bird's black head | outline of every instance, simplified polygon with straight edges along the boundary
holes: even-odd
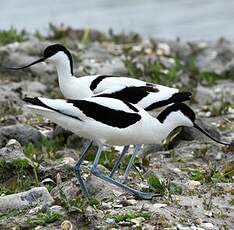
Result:
[[[169,106],[160,113],[157,117],[158,121],[159,120],[162,124],[166,118],[173,112],[175,112],[179,111],[193,123],[193,127],[197,129],[205,135],[214,141],[220,144],[230,146],[228,147],[234,148],[234,142],[228,143],[218,140],[212,136],[204,129],[197,124],[195,123],[196,117],[194,112],[190,107],[183,103],[175,103]]]
[[[60,44],[55,44],[48,46],[44,51],[43,57],[41,59],[37,60],[32,63],[22,67],[11,68],[7,68],[10,69],[17,70],[27,68],[38,63],[45,61],[50,58],[57,54],[57,53],[62,52],[66,55],[69,60],[70,64],[71,73],[73,76],[73,62],[71,54],[67,48]]]
[[[55,44],[48,46],[44,51],[44,57],[47,58],[51,57],[59,52],[64,52],[67,56],[71,56],[71,55],[67,48],[60,44]]]

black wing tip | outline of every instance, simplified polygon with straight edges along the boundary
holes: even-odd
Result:
[[[191,92],[183,91],[185,92],[180,92],[173,94],[172,99],[174,103],[177,103],[182,102],[188,100],[190,100],[192,95],[192,94]]]
[[[31,104],[37,104],[35,103],[39,100],[36,96],[35,98],[26,97],[22,99],[24,100],[22,101],[24,101]]]
[[[25,102],[30,104],[39,106],[49,108],[51,107],[49,107],[45,104],[37,97],[32,98],[28,97],[26,97],[22,100]]]

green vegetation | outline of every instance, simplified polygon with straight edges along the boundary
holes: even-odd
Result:
[[[46,213],[39,213],[36,217],[32,217],[27,219],[27,224],[31,227],[41,226],[45,226],[56,221],[60,220],[62,217],[62,215],[58,213],[48,210]]]
[[[156,62],[152,63],[151,62],[145,63],[140,67],[135,63],[134,63],[132,59],[126,59],[125,64],[126,67],[130,76],[141,77],[150,77],[150,80],[159,84],[167,85],[169,86],[176,82],[179,78],[179,74],[181,73],[182,69],[182,65],[179,59],[175,59],[175,64],[170,68],[169,69],[163,66],[160,62]]]
[[[29,119],[25,122],[26,124],[34,126],[32,125],[43,125],[45,123],[44,118],[43,116],[38,115],[36,116],[35,116]]]
[[[160,180],[157,176],[153,175],[150,175],[148,179],[148,182],[150,189],[151,190],[156,193],[163,194],[163,195],[165,194],[167,189],[166,188],[165,184],[161,181]]]
[[[100,207],[101,204],[100,201],[97,200],[95,196],[90,196],[92,197],[86,198],[84,200],[83,196],[79,196],[75,199],[68,199],[66,195],[63,191],[61,188],[59,191],[59,197],[57,201],[55,202],[65,208],[68,212],[72,212],[76,211],[81,212],[85,212],[85,211],[88,206],[99,207]]]
[[[60,135],[61,136],[56,136],[56,137],[52,139],[44,138],[42,141],[42,151],[46,152],[47,154],[47,158],[52,159],[57,159],[57,157],[55,153],[59,150],[65,146],[65,140],[64,136]]]
[[[111,170],[113,167],[116,160],[117,154],[117,152],[112,148],[113,149],[103,151],[100,158],[99,163],[100,164],[107,168],[107,169]],[[87,157],[86,159],[89,161],[94,161],[94,159],[96,155],[96,151],[92,151]]]
[[[181,195],[183,191],[182,187],[174,183],[171,183],[169,187],[169,190],[171,194],[180,195]]]
[[[127,221],[131,221],[131,219],[138,218],[138,217],[142,217],[146,220],[148,220],[152,218],[153,214],[151,212],[147,211],[139,211],[133,212],[134,211],[126,213],[114,215],[111,216],[112,220],[113,218],[118,224],[118,222]]]
[[[39,163],[43,161],[44,160],[51,159],[53,160],[58,159],[59,156],[56,155],[56,152],[61,149],[65,147],[65,140],[64,136],[60,135],[52,139],[48,138],[43,138],[42,140],[42,144],[40,147],[36,146],[31,143],[28,144],[24,146],[24,152],[26,156],[35,161]]]
[[[18,32],[15,28],[12,27],[8,30],[0,30],[0,45],[4,45],[15,42],[22,42],[26,40],[27,40],[27,36],[25,31]]]
[[[11,183],[6,186],[2,185],[0,188],[0,194],[9,194],[23,191],[31,189],[33,187],[38,186],[39,182],[38,173],[37,174],[38,169],[37,166],[33,165],[26,159],[17,159],[9,163],[5,161],[4,160],[0,161],[0,175],[6,175],[2,177],[0,182],[4,182],[4,177],[8,178],[10,174],[12,178]],[[5,173],[8,172],[7,174]]]
[[[206,172],[204,170],[200,169],[191,169],[190,172],[190,179],[193,180],[197,181],[201,181],[205,180],[206,174]]]
[[[234,198],[230,200],[229,203],[230,204],[233,206],[234,206]]]
[[[142,41],[142,39],[140,35],[136,33],[132,33],[127,35],[123,33],[115,34],[111,31],[109,33],[110,37],[110,41],[114,42],[116,44],[127,44],[138,43]]]
[[[200,82],[204,84],[204,85],[211,86],[215,84],[216,84],[217,80],[226,79],[231,79],[234,77],[228,74],[218,74],[214,72],[200,72],[199,77]]]
[[[222,78],[222,75],[217,74],[213,72],[201,72],[199,76],[200,81],[204,84],[210,86],[214,85],[216,82],[218,80]]]
[[[17,210],[13,209],[15,210],[11,210],[4,212],[0,212],[0,219],[6,219],[19,215],[20,212],[21,211]]]
[[[208,171],[206,171],[200,168],[193,169],[191,168],[183,168],[182,171],[184,171],[188,172],[191,180],[193,180],[203,182],[210,182],[217,183],[221,182],[228,183],[233,181],[232,177],[234,174],[233,166],[227,167],[225,167],[222,171],[217,169],[214,165],[213,167],[210,167]]]
[[[13,168],[20,171],[20,170],[22,171],[28,169],[32,167],[28,160],[26,159],[16,159],[9,163],[3,160],[0,161],[0,170],[8,170]]]
[[[16,116],[22,114],[22,110],[20,108],[16,107],[14,103],[12,102],[8,102],[5,104],[1,104],[0,114],[0,118],[3,119],[10,116]]]

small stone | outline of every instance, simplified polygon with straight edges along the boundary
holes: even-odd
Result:
[[[174,168],[171,170],[178,174],[181,174],[183,172],[178,168]]]
[[[5,147],[4,147],[0,149],[0,160],[2,160],[8,163],[10,163],[14,161],[14,160],[23,159],[28,159],[30,161],[24,154],[23,151],[23,149],[18,141],[14,139],[10,139],[12,140],[9,140]]]
[[[68,220],[66,220],[62,222],[61,225],[61,230],[73,230],[73,224]]]
[[[204,230],[204,228],[201,228],[193,225],[189,228],[191,228],[191,230]]]
[[[130,199],[126,200],[126,203],[129,205],[136,205],[137,203],[138,202],[134,199]]]
[[[110,203],[102,202],[102,208],[108,210],[106,209],[111,209],[112,207],[112,205]]]
[[[149,224],[145,224],[145,222],[142,228],[142,230],[155,230],[155,226]]]
[[[29,214],[33,214],[32,215],[37,213],[43,209],[43,206],[36,206],[36,207],[29,210]]]
[[[202,219],[198,218],[194,220],[194,222],[197,226],[198,225],[202,224]]]
[[[59,199],[61,195],[61,192],[65,195],[67,200],[72,200],[76,199],[79,194],[81,193],[80,186],[77,182],[77,178],[74,177],[67,181],[63,182],[62,181],[57,184],[57,186],[52,189],[50,193],[55,200]]]
[[[159,209],[167,206],[167,204],[159,203],[155,203],[157,204],[153,204],[154,209]]]
[[[6,147],[14,145],[14,146],[21,147],[21,145],[18,141],[14,139],[11,139],[7,142]]]
[[[16,139],[21,145],[25,145],[29,143],[38,144],[41,142],[42,138],[42,136],[40,132],[35,128],[29,125],[21,124],[15,124],[17,125],[12,125],[1,127],[0,128],[0,147],[4,146],[10,139]]]
[[[204,214],[209,217],[212,217],[213,216],[213,212],[211,211],[205,211]]]
[[[105,222],[108,224],[114,224],[115,222],[115,220],[111,218],[107,218]]]
[[[121,204],[124,206],[130,206],[138,204],[136,203],[138,202],[134,199],[127,199],[126,197],[122,197],[124,198],[118,202],[115,202]]]
[[[219,228],[213,224],[211,223],[202,223],[201,226],[202,227],[207,230],[218,230]]]
[[[178,230],[191,230],[191,228],[187,226],[183,226],[182,224],[179,224],[176,226]]]
[[[140,225],[144,220],[145,222],[145,218],[141,217],[139,217],[131,219],[131,222],[137,225]]]
[[[47,184],[55,184],[55,182],[50,178],[46,178],[39,183],[43,186],[45,186]]]
[[[218,152],[216,156],[215,155],[215,160],[221,160],[223,156],[223,153],[222,152]]]
[[[76,162],[73,158],[69,157],[65,157],[62,162],[62,163],[71,167],[71,168],[75,166]]]
[[[113,207],[116,208],[122,208],[124,206],[121,204],[114,204]]]
[[[57,173],[56,176],[56,184],[59,185],[62,183],[62,179],[60,173]]]
[[[201,185],[202,184],[198,181],[192,180],[188,180],[188,182],[186,183],[188,187],[188,188],[192,190]]]
[[[124,191],[121,189],[109,183],[107,183],[103,180],[91,174],[87,179],[86,182],[87,187],[88,187],[91,194],[95,194],[96,198],[100,200],[100,201],[105,200],[112,199],[117,197],[121,195]],[[99,169],[103,172],[105,171],[99,167]]]
[[[62,207],[58,205],[54,205],[52,206],[48,209],[54,213],[57,213],[63,215],[65,214],[65,212],[63,208],[64,207]]]
[[[2,212],[14,209],[18,209],[20,210],[37,206],[50,206],[54,201],[47,189],[44,187],[36,187],[28,191],[14,194],[8,195],[1,197],[0,198],[0,212]]]

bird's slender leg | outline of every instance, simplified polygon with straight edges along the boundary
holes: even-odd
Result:
[[[80,167],[86,156],[93,143],[93,141],[90,141],[90,142],[86,144],[84,149],[79,160],[78,161],[75,166],[75,172],[81,187],[82,192],[83,192],[86,197],[89,197],[90,195],[86,187],[81,175],[80,171]]]
[[[93,164],[91,169],[92,171],[92,168],[97,168],[100,157],[104,146],[103,144],[99,144],[95,159],[94,160]]]
[[[154,195],[153,193],[147,193],[141,192],[137,190],[133,189],[129,187],[128,186],[116,181],[108,176],[103,175],[100,170],[99,170],[97,166],[98,166],[98,162],[100,158],[103,147],[103,145],[100,145],[97,152],[96,157],[92,166],[91,171],[92,174],[102,179],[123,189],[139,198],[144,199],[152,199]]]
[[[141,148],[141,146],[142,145],[138,144],[134,146],[136,147],[135,148],[132,156],[125,171],[124,176],[124,182],[126,182],[128,178],[129,173],[131,168],[134,163],[134,161],[137,155]]]
[[[110,177],[112,178],[114,175],[119,166],[120,163],[124,156],[128,151],[129,147],[129,145],[126,146],[125,145],[120,155],[115,163],[115,164],[109,176]]]

